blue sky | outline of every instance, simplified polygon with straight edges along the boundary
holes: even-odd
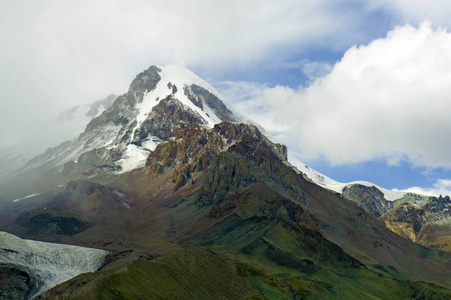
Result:
[[[262,125],[279,141],[288,145],[290,151],[313,168],[338,181],[366,180],[387,188],[407,189],[434,194],[447,193],[451,190],[451,142],[448,138],[451,130],[451,55],[451,4],[443,0],[428,3],[420,0],[389,0],[235,1],[220,2],[203,0],[185,1],[39,1],[19,1],[0,2],[0,79],[3,83],[0,92],[0,148],[20,142],[43,131],[49,119],[66,108],[93,102],[112,93],[123,94],[136,74],[151,65],[179,64],[187,67],[213,84],[238,111]]]

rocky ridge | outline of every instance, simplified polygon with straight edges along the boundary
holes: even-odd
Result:
[[[382,218],[388,228],[403,237],[412,241],[426,246],[444,250],[451,251],[451,201],[449,196],[441,197],[431,197],[424,205],[419,205],[413,202],[402,202],[393,209],[387,212]]]
[[[384,197],[384,193],[374,186],[370,187],[357,184],[343,188],[343,197],[354,202],[364,210],[374,216],[383,220],[388,228],[402,237],[422,245],[448,251],[451,251],[451,201],[449,196],[441,197],[424,196],[412,193],[407,193],[402,197],[394,201],[389,201]]]

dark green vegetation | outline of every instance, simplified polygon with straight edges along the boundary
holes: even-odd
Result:
[[[313,274],[308,270],[300,268],[295,264],[286,265],[287,261],[279,263],[256,256],[234,256],[229,253],[225,255],[212,248],[194,247],[186,249],[174,251],[169,254],[150,260],[141,258],[125,266],[104,269],[96,274],[83,274],[70,281],[64,283],[37,298],[40,299],[208,299],[369,299],[446,299],[451,297],[451,291],[423,282],[408,282],[388,278],[362,267],[348,269],[321,267]],[[259,268],[263,263],[271,265],[270,271]]]
[[[28,230],[30,234],[44,234],[46,235],[59,234],[71,236],[81,232],[86,229],[87,225],[78,219],[73,217],[55,216],[50,213],[43,213],[32,216],[25,214],[17,219],[17,223]]]
[[[66,283],[41,298],[52,298],[62,293],[78,299],[239,299],[251,299],[257,297],[262,289],[279,298],[288,295],[288,288],[267,276],[262,272],[250,266],[231,259],[209,248],[188,248],[190,249],[176,251],[151,261],[140,259],[123,268],[112,269],[104,272],[99,277],[92,274],[79,276],[76,280]]]
[[[68,220],[76,219],[88,226],[73,236],[55,232],[46,239],[105,248],[113,252],[109,262],[97,273],[81,275],[41,295],[42,299],[315,299],[443,299],[451,297],[451,259],[449,253],[420,246],[403,239],[386,228],[382,222],[353,203],[308,181],[286,164],[286,148],[271,142],[253,126],[224,122],[209,130],[196,126],[188,126],[177,132],[176,138],[160,145],[151,153],[144,168],[119,176],[107,186],[86,181],[71,181],[65,191],[38,207],[33,208],[17,217],[15,231],[22,232],[27,229],[27,224],[45,224],[45,218],[63,216]]]

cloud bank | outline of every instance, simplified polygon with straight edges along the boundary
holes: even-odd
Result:
[[[249,66],[270,59],[282,61],[303,47],[334,37],[338,40],[338,31],[346,32],[351,23],[346,16],[337,13],[330,0],[285,1],[228,1],[221,3],[201,0],[187,1],[144,1],[140,0],[116,1],[28,1],[0,1],[0,78],[2,85],[0,92],[0,139],[4,145],[28,134],[37,135],[45,124],[48,117],[74,105],[90,103],[103,98],[112,93],[123,94],[134,76],[152,64],[179,64],[204,70],[209,74],[216,74],[218,70]]]
[[[311,160],[317,158],[325,158],[335,165],[361,162],[384,158],[390,164],[396,164],[405,159],[415,166],[451,168],[451,139],[446,138],[451,135],[451,119],[449,114],[451,107],[451,34],[443,28],[433,29],[429,23],[423,23],[418,27],[407,25],[397,27],[382,38],[363,46],[350,48],[327,75],[316,80],[311,86],[297,90],[282,86],[268,87],[262,86],[262,92],[257,96],[243,97],[236,105],[245,107],[251,117],[257,117],[263,111],[263,118],[268,130],[284,142],[299,150],[304,160]],[[272,108],[264,110],[263,106]]]

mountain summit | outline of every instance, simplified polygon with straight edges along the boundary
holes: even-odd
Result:
[[[174,137],[176,132],[182,127],[191,124],[198,124],[209,128],[222,121],[232,121],[236,122],[241,120],[220,100],[217,91],[206,82],[190,71],[182,67],[172,65],[163,67],[152,66],[135,77],[127,93],[118,97],[114,102],[111,108],[105,111],[98,117],[89,122],[84,133],[71,145],[54,151],[67,154],[67,150],[80,149],[62,157],[56,159],[58,164],[75,161],[81,172],[85,174],[96,174],[100,169],[112,172],[124,172],[143,166],[149,152],[154,150],[157,145]],[[35,162],[46,161],[47,156],[39,157]]]
[[[13,199],[22,197],[42,189],[43,179],[47,185],[52,176],[53,187],[63,184],[73,179],[98,177],[125,172],[144,166],[147,156],[159,144],[175,137],[175,133],[184,126],[196,124],[210,129],[216,124],[223,121],[239,122],[243,120],[229,109],[219,96],[218,92],[208,83],[184,67],[170,65],[162,67],[152,66],[137,75],[130,85],[128,92],[116,98],[109,108],[88,123],[85,130],[77,139],[65,142],[58,146],[48,150],[32,159],[22,168],[16,171],[5,185],[3,197]],[[17,184],[21,186],[20,191],[15,191]]]

